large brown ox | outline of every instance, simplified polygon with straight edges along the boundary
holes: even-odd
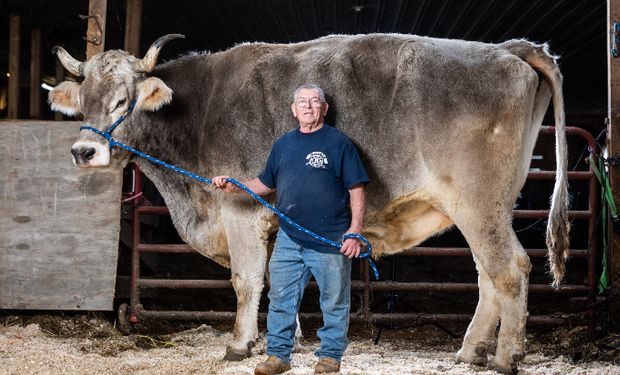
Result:
[[[536,139],[551,96],[555,108],[557,175],[547,233],[549,256],[555,286],[562,280],[568,245],[566,155],[561,74],[547,47],[519,39],[495,44],[391,34],[347,36],[340,35],[294,44],[245,43],[223,52],[190,54],[156,67],[158,52],[171,35],[156,41],[141,61],[122,50],[106,51],[82,63],[60,48],[56,52],[67,70],[84,78],[83,83],[63,82],[50,93],[51,108],[69,114],[82,113],[86,122],[104,131],[137,100],[136,108],[113,135],[122,142],[204,176],[228,174],[240,178],[255,177],[262,169],[273,141],[295,126],[289,107],[294,89],[304,83],[318,83],[328,94],[336,126],[358,144],[372,180],[368,188],[366,235],[374,245],[375,256],[395,254],[456,225],[470,244],[479,274],[479,303],[456,359],[510,373],[523,357],[530,261],[511,226],[511,210],[526,177]],[[227,349],[228,358],[248,355],[257,335],[257,312],[268,254],[268,238],[273,229],[273,215],[246,197],[226,195],[212,191],[183,176],[139,159],[135,160],[163,195],[180,235],[193,249],[230,268],[238,302],[233,341]],[[119,148],[110,151],[104,138],[83,129],[71,150],[78,167],[119,167],[133,157]],[[486,357],[500,323],[495,356]]]

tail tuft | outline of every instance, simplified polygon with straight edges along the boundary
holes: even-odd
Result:
[[[558,57],[553,55],[549,51],[547,44],[537,44],[524,40],[511,40],[501,44],[501,47],[516,55],[542,74],[550,85],[553,99],[554,114],[556,134],[556,180],[552,197],[546,236],[546,242],[548,249],[549,262],[553,278],[552,286],[558,290],[563,279],[565,270],[565,263],[568,257],[570,223],[568,219],[568,209],[569,205],[567,175],[567,147],[565,131],[565,125],[564,104],[562,86],[562,78],[557,61]]]

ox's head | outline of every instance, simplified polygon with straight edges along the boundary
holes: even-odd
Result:
[[[172,91],[161,79],[147,76],[154,69],[159,52],[165,43],[172,39],[184,37],[178,34],[170,34],[160,38],[152,44],[143,59],[139,59],[122,50],[112,50],[93,56],[90,60],[83,62],[76,60],[61,47],[55,47],[51,52],[56,53],[63,66],[74,75],[84,77],[82,84],[70,81],[65,81],[58,85],[50,92],[48,100],[53,110],[72,116],[81,113],[88,124],[104,132],[129,109],[130,104],[135,100],[134,111],[155,111],[172,101]],[[82,130],[79,137],[71,149],[75,163],[80,167],[101,167],[110,165],[111,153],[106,138],[87,130]],[[113,132],[114,137],[122,141],[125,134],[131,130],[121,126]]]

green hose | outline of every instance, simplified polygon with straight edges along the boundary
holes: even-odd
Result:
[[[588,159],[588,160],[597,179],[601,185],[601,212],[603,236],[602,235],[603,241],[602,268],[598,288],[599,294],[602,293],[609,288],[608,279],[607,258],[608,254],[607,231],[607,212],[610,213],[612,221],[618,221],[618,214],[615,202],[612,195],[609,179],[609,177],[605,168],[603,157],[598,157],[599,163],[597,164],[591,154]]]

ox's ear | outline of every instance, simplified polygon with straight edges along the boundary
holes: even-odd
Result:
[[[151,111],[155,111],[159,109],[163,106],[171,102],[173,92],[160,78],[150,77],[138,83],[137,88],[137,93],[136,108]]]
[[[81,107],[79,101],[79,96],[80,84],[70,81],[65,81],[56,86],[56,87],[48,93],[48,101],[52,110],[61,112],[69,116],[73,116],[81,111]]]

